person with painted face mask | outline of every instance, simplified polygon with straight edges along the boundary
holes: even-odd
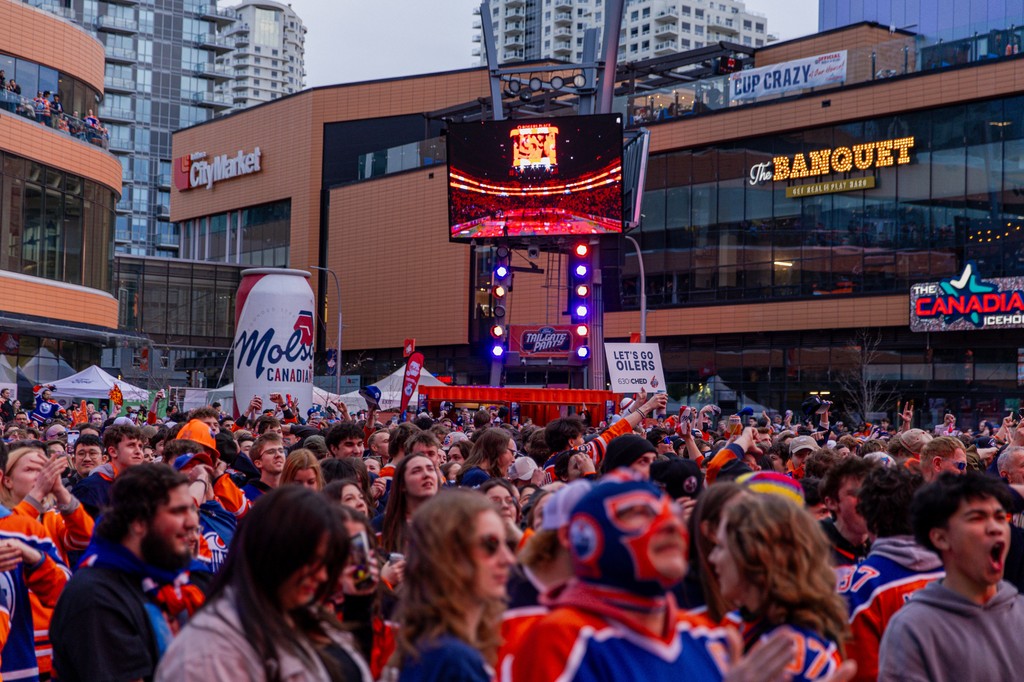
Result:
[[[539,680],[571,680],[579,682],[634,678],[640,670],[644,680],[655,682],[684,679],[739,682],[786,679],[784,671],[794,656],[792,641],[785,636],[770,637],[741,659],[742,642],[732,629],[715,627],[703,620],[679,610],[668,590],[683,579],[687,569],[687,535],[675,504],[655,486],[619,470],[608,475],[575,505],[567,531],[574,577],[552,601],[552,611],[525,634],[518,648],[503,660],[499,678],[504,682],[521,682]],[[851,671],[845,667],[833,682],[847,679]]]

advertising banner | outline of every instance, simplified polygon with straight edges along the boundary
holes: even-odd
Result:
[[[976,263],[968,262],[961,275],[936,282],[915,284],[911,287],[910,304],[910,327],[913,332],[935,332],[971,330],[1024,328],[1024,277],[996,278],[984,280],[978,275]]]
[[[606,357],[612,391],[619,393],[633,393],[645,388],[649,394],[666,391],[664,374],[659,345],[655,343],[605,343]]]
[[[826,85],[845,82],[847,77],[847,52],[844,50],[827,54],[736,72],[730,75],[730,99],[739,101],[756,99],[765,96],[783,94],[788,92]]]
[[[574,325],[534,325],[510,325],[510,350],[515,353],[519,353],[520,357],[533,358],[559,358],[566,359],[575,352],[578,347],[585,344],[584,338],[574,335]]]
[[[236,299],[236,330],[233,344],[235,410],[245,409],[254,395],[262,397],[264,405],[271,405],[270,394],[291,395],[303,411],[312,405],[313,383],[313,366],[314,296],[308,282],[310,274],[305,271],[274,268],[244,270]]]
[[[424,360],[423,354],[419,352],[414,352],[408,359],[404,377],[400,408],[399,412],[405,412],[412,396],[416,392],[416,388],[419,380]]]

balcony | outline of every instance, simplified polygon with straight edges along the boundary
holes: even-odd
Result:
[[[566,11],[571,12],[573,7],[572,0],[554,0],[554,11],[558,12],[561,11]]]
[[[502,62],[508,62],[522,60],[524,57],[524,50],[506,50],[503,55]]]
[[[237,35],[234,39],[234,42],[236,49],[244,48],[250,46],[250,37],[247,33]]]
[[[234,11],[226,9],[218,9],[215,2],[207,5],[198,6],[198,15],[202,18],[213,22],[218,25],[228,25],[236,21],[237,17]]]
[[[193,72],[195,76],[212,80],[216,82],[224,82],[232,79],[232,76],[221,66],[214,64],[207,63],[197,65]]]
[[[664,56],[678,52],[678,48],[675,41],[665,41],[655,44],[654,51],[655,56]]]
[[[204,49],[210,50],[214,52],[223,54],[234,50],[235,41],[230,42],[225,38],[212,34],[208,34],[199,37],[198,46]]]
[[[106,91],[113,91],[125,93],[134,93],[136,90],[135,82],[131,79],[108,76],[104,77],[104,86]]]
[[[96,17],[95,24],[96,30],[119,34],[133,34],[138,32],[138,24],[137,20],[107,15]]]
[[[518,9],[507,9],[504,15],[506,19],[510,17],[525,17],[525,10],[516,8]]]
[[[243,34],[248,34],[250,30],[250,26],[246,23],[237,23],[232,26],[226,31],[225,35],[229,36]]]
[[[123,63],[129,63],[134,64],[137,60],[137,54],[135,50],[131,49],[113,46],[105,46],[105,56],[107,61]]]
[[[563,28],[556,28],[554,31],[554,35],[556,39],[561,38],[572,38],[573,32],[571,28],[561,27]]]
[[[202,93],[194,93],[191,98],[192,102],[200,106],[217,109],[231,108],[231,103],[226,96],[219,93],[206,92]]]
[[[38,9],[43,10],[60,17],[71,21],[75,21],[76,15],[74,9],[70,7],[65,7],[61,5],[54,4],[47,2],[30,2],[30,4]]]
[[[162,188],[170,188],[172,180],[170,173],[160,173],[155,176],[157,185]]]
[[[505,5],[510,8],[517,7],[524,7],[526,3],[525,4],[525,0],[506,0]]]
[[[716,32],[723,35],[734,36],[739,35],[739,31],[735,28],[733,20],[717,16],[712,16],[708,18],[707,29],[710,32]]]
[[[125,123],[135,123],[135,116],[133,111],[129,109],[119,108],[105,108],[101,111],[99,116],[101,120],[106,121]]]
[[[557,43],[553,46],[552,54],[557,57],[570,57],[572,54],[572,48],[569,43],[565,43],[561,44]]]
[[[476,57],[480,57],[481,55],[481,48],[477,46],[478,47],[473,47],[471,51],[471,56]]]
[[[106,0],[107,3],[111,5],[132,6],[136,6],[139,4],[139,0]]]
[[[556,26],[571,26],[573,22],[573,17],[571,13],[567,12],[560,12],[554,15],[554,22]]]
[[[156,207],[156,216],[161,219],[169,219],[170,212],[169,210],[169,206],[165,204],[161,204]]]
[[[508,36],[504,42],[503,46],[506,50],[511,49],[517,49],[525,47],[524,39],[520,36],[521,37]]]
[[[654,32],[655,37],[662,40],[674,40],[679,37],[678,24],[656,24]]]
[[[109,150],[116,153],[131,153],[135,151],[130,140],[119,138],[114,138],[109,141]]]
[[[655,18],[655,23],[677,23],[680,17],[678,8],[674,7],[669,7],[658,13]]]

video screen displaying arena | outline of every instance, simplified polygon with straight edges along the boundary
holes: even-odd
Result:
[[[622,231],[623,207],[622,161],[623,138],[621,115],[599,115],[475,122],[450,124],[447,135],[450,234],[452,241],[525,237],[551,237],[618,233]]]

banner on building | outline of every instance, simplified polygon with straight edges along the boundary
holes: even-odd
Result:
[[[574,334],[576,325],[556,325],[537,324],[533,325],[510,325],[510,350],[526,358],[558,358],[567,359],[581,346],[586,344],[586,337]]]
[[[968,262],[960,275],[935,282],[914,284],[911,288],[910,303],[910,331],[921,332],[969,331],[974,330],[1024,328],[1024,277],[981,279],[975,262]]]
[[[659,345],[655,343],[632,344],[628,343],[605,343],[606,357],[612,392],[621,393],[632,393],[645,389],[650,393],[665,392],[666,386]]]
[[[737,101],[750,100],[771,95],[779,95],[789,92],[845,82],[847,78],[847,52],[845,50],[737,72],[730,75],[730,98]]]

